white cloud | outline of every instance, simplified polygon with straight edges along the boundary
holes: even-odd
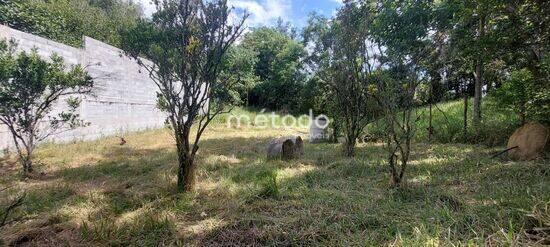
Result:
[[[137,3],[141,4],[144,14],[147,17],[151,17],[154,12],[156,11],[156,7],[155,6],[151,1],[152,0],[136,0]]]
[[[258,0],[260,1],[252,0],[228,0],[228,5],[233,7],[239,11],[247,11],[250,15],[246,23],[250,26],[258,26],[271,24],[279,18],[288,19],[291,12],[291,4],[289,0]]]
[[[274,23],[278,18],[289,19],[292,10],[291,8],[291,0],[228,0],[228,6],[233,7],[239,12],[247,11],[250,15],[247,21],[247,26],[255,26],[268,25]],[[151,3],[151,0],[135,0],[142,5],[145,16],[150,17],[156,10],[155,5]],[[234,14],[231,18],[238,18]],[[342,1],[340,0],[331,0],[334,1]]]

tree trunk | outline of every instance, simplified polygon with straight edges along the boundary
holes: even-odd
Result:
[[[468,127],[468,95],[466,91],[466,86],[464,87],[463,98],[464,105],[463,116],[463,138],[466,143],[467,139],[468,131],[467,133]]]
[[[433,132],[433,114],[432,110],[433,106],[431,101],[430,100],[429,109],[429,121],[428,134],[429,142],[432,142]]]
[[[352,138],[348,136],[346,139],[346,143],[344,145],[344,153],[346,157],[354,157],[355,155],[356,138]]]
[[[333,125],[332,142],[334,143],[338,143],[339,126],[337,124],[333,124]]]
[[[475,87],[473,113],[473,125],[475,129],[476,135],[479,134],[482,116],[482,112],[481,108],[482,102],[483,79],[484,70],[483,65],[483,58],[479,57],[475,62]],[[482,39],[485,34],[485,16],[482,14],[479,20],[479,25],[478,29],[479,33],[478,39]],[[481,50],[481,56],[484,54]]]
[[[180,130],[175,132],[178,156],[177,188],[177,192],[190,192],[194,190],[195,182],[195,171],[194,156],[195,152],[192,152],[190,143],[189,139],[190,129],[185,126],[181,126],[183,127],[175,128]]]
[[[391,186],[394,187],[399,183],[397,174],[396,165],[395,163],[396,157],[395,153],[390,153],[390,156],[388,157],[388,161],[390,168],[391,182]],[[390,152],[392,151],[394,151],[389,148]]]
[[[32,173],[34,171],[32,161],[31,159],[25,159],[27,160],[23,161],[24,163],[23,167],[24,171],[24,174]]]
[[[475,85],[474,99],[473,112],[473,125],[477,134],[481,123],[481,119],[482,109],[481,111],[482,97],[483,81],[482,77],[483,71],[482,62],[480,61],[476,61]]]
[[[194,160],[186,154],[182,154],[184,155],[179,155],[178,162],[179,164],[177,182],[177,188],[178,192],[190,192],[194,190],[195,182],[195,167]]]
[[[398,188],[396,187],[400,187],[401,183],[401,179],[400,179],[398,174],[392,174],[391,187]]]
[[[405,179],[405,177],[404,177],[407,166],[407,161],[403,160],[402,159],[400,168],[398,169],[396,166],[392,171],[392,175],[391,186],[394,187],[400,187],[403,182]],[[398,162],[396,158],[394,161],[396,163]]]

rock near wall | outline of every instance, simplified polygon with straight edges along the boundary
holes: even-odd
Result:
[[[151,81],[146,73],[141,73],[139,66],[132,60],[122,55],[122,51],[116,48],[88,37],[84,37],[84,47],[80,49],[72,47],[30,34],[22,32],[0,25],[0,39],[14,39],[18,44],[18,49],[26,51],[36,48],[39,54],[47,59],[53,52],[64,58],[66,64],[80,64],[87,67],[88,74],[94,78],[95,85],[94,96],[88,96],[82,97],[82,101],[79,111],[81,118],[92,124],[88,127],[80,128],[54,136],[49,141],[66,142],[77,140],[91,140],[106,136],[147,129],[158,128],[163,126],[165,115],[156,108],[156,85]],[[4,126],[0,125],[0,150],[12,146],[11,137]],[[54,113],[62,110],[62,105],[53,110]]]

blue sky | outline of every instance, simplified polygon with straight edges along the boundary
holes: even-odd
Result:
[[[341,4],[341,0],[228,0],[228,5],[235,7],[238,11],[247,10],[251,15],[247,23],[248,26],[253,27],[264,25],[270,25],[275,24],[278,18],[282,18],[287,21],[288,21],[294,26],[301,28],[306,24],[308,14],[315,11],[328,17],[332,16]],[[154,11],[154,7],[150,4],[150,0],[138,0],[144,7],[144,11],[146,15],[150,15]]]

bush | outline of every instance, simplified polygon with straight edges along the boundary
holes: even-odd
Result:
[[[261,198],[273,198],[275,199],[279,197],[279,188],[277,180],[277,171],[275,170],[270,170],[272,171],[267,171],[264,173],[259,174],[257,178],[257,182],[261,189],[258,195]]]

